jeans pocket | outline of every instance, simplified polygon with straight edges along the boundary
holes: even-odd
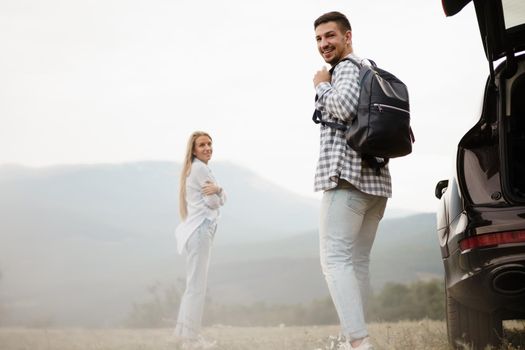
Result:
[[[358,214],[362,214],[366,213],[368,207],[370,202],[371,196],[367,194],[356,189],[347,189],[346,192],[346,206]]]

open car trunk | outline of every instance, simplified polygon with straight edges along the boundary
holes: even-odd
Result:
[[[489,78],[486,85],[481,118],[472,129],[468,131],[459,144],[457,161],[459,180],[460,185],[468,203],[477,206],[501,206],[517,204],[524,205],[525,201],[525,55],[516,56],[516,67],[512,76],[506,76],[506,66],[504,62],[496,70],[494,82]]]
[[[466,198],[473,205],[486,205],[525,204],[525,56],[520,54],[525,50],[525,0],[442,0],[444,11],[449,16],[454,15],[473,1],[479,26],[481,38],[489,66],[490,75],[486,87],[482,115],[480,121],[464,136],[459,145],[458,170]],[[498,69],[493,68],[497,63]]]

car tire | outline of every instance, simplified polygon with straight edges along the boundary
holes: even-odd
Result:
[[[448,339],[451,346],[455,349],[465,349],[465,344],[471,346],[473,350],[482,350],[488,345],[496,346],[500,344],[503,332],[502,324],[502,320],[495,315],[472,309],[460,303],[449,295],[447,290],[446,295],[446,311]]]

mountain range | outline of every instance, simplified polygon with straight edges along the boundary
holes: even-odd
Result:
[[[159,283],[166,286],[182,282],[184,278],[184,260],[175,251],[174,229],[178,223],[177,187],[181,165],[173,162],[138,162],[119,164],[69,165],[35,168],[12,165],[0,166],[0,300],[4,315],[0,322],[18,324],[37,324],[44,321],[60,325],[100,326],[119,324],[134,304],[147,299],[149,287]],[[228,201],[222,211],[210,268],[209,298],[221,303],[304,303],[327,296],[327,290],[319,267],[317,225],[319,204],[317,200],[294,194],[263,179],[249,170],[229,162],[215,162],[212,166],[216,178],[227,191]],[[435,228],[435,216],[431,213],[406,213],[389,207],[380,227],[372,255],[372,284],[378,290],[387,282],[406,283],[417,279],[442,276],[442,268]]]

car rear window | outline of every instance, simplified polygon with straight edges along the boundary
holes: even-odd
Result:
[[[521,25],[525,23],[525,1],[521,0],[502,0],[503,11],[504,13],[505,28],[508,29]]]

